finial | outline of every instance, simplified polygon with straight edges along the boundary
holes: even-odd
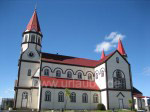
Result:
[[[37,0],[35,4],[35,10],[34,8],[35,12],[37,8]]]

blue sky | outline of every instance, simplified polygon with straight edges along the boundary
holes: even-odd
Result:
[[[131,64],[132,70],[133,82],[134,86],[143,92],[145,96],[150,96],[149,82],[150,80],[150,51],[149,53],[150,45],[150,0],[38,0],[37,11],[41,28],[43,34],[42,51],[52,53],[58,53],[63,55],[67,55],[97,60],[100,59],[101,54],[99,51],[95,53],[96,45],[99,49],[105,46],[106,55],[108,54],[116,49],[117,42],[111,42],[118,37],[123,38],[123,42],[125,50],[128,55],[128,59]],[[13,93],[14,81],[17,77],[18,66],[17,66],[20,53],[21,42],[22,38],[22,33],[25,29],[32,15],[36,1],[34,0],[0,0],[0,46],[1,50],[0,60],[1,58],[0,66],[1,70],[0,71],[0,97],[12,97],[15,95]]]

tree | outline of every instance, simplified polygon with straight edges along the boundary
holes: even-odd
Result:
[[[70,95],[71,93],[69,89],[67,87],[65,90],[65,102],[64,109],[66,109],[68,99],[70,99]]]
[[[131,111],[133,108],[133,101],[130,99],[128,100]]]

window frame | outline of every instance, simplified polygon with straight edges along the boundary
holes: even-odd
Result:
[[[75,103],[76,101],[76,93],[74,92],[73,91],[70,95],[70,102]]]
[[[116,63],[119,63],[120,62],[119,57],[116,57]]]
[[[72,78],[72,74],[74,74],[70,71],[68,71],[67,74],[67,78],[71,78],[70,79]]]
[[[45,91],[45,101],[49,101],[50,103],[51,99],[51,92],[49,91]]]
[[[126,89],[126,83],[125,76],[123,72],[124,71],[122,71],[118,69],[114,71],[113,76],[113,88],[118,89]],[[116,74],[116,75],[115,76],[115,74]]]
[[[92,82],[93,78],[91,73],[90,73],[88,73],[88,80],[91,80]]]
[[[97,93],[96,92],[93,96],[93,103],[98,103],[99,97]]]
[[[87,93],[83,93],[82,96],[82,103],[88,103],[88,97]]]
[[[58,102],[64,102],[64,94],[61,90],[58,94]]]
[[[80,72],[78,72],[78,79],[82,79],[82,73]]]
[[[44,71],[44,76],[49,76],[50,72],[51,71],[47,68],[45,68]]]
[[[33,70],[29,69],[28,70],[27,76],[31,76],[32,75],[32,71]]]
[[[56,70],[56,77],[61,77],[61,70]],[[59,73],[59,74],[58,75],[58,73]]]

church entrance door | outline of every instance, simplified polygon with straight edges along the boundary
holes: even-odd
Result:
[[[27,108],[28,95],[28,93],[27,92],[23,92],[22,97],[22,108]]]

